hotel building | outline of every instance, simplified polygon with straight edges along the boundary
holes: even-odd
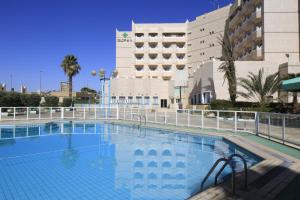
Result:
[[[113,103],[136,103],[149,106],[177,108],[181,98],[184,106],[209,103],[213,99],[229,99],[226,82],[223,77],[223,73],[218,70],[219,66],[223,63],[220,59],[223,52],[220,42],[226,33],[229,37],[234,53],[237,77],[245,77],[250,72],[257,73],[262,67],[267,74],[278,72],[283,76],[289,73],[300,73],[299,10],[300,5],[299,0],[236,0],[234,3],[198,17],[192,22],[163,24],[138,24],[132,23],[132,30],[127,32],[116,30],[116,67],[117,75],[112,79],[111,92]],[[239,96],[238,100],[245,100]]]

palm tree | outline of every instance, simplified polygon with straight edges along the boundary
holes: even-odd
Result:
[[[80,65],[78,63],[77,58],[73,55],[66,55],[64,59],[61,64],[61,66],[65,73],[68,77],[69,87],[69,97],[72,98],[73,81],[73,77],[79,73],[81,69]]]
[[[264,70],[260,69],[257,75],[251,72],[250,71],[248,77],[246,78],[239,78],[240,84],[240,85],[246,92],[239,92],[244,98],[251,99],[258,101],[261,107],[264,107],[267,102],[267,98],[275,93],[279,89],[280,85],[281,82],[277,73],[269,75],[266,78],[264,75]]]
[[[224,83],[226,79],[228,83],[228,91],[230,96],[230,100],[234,103],[236,102],[237,94],[237,82],[235,64],[235,59],[233,51],[233,46],[230,40],[229,36],[227,32],[226,31],[223,37],[220,36],[219,39],[218,37],[219,43],[222,47],[222,56],[219,60],[224,61],[219,67],[219,71],[223,72],[224,74]]]

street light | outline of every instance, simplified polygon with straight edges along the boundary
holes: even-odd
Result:
[[[110,107],[110,78],[106,78],[105,75],[105,71],[104,69],[100,69],[98,73],[99,78],[100,82],[100,91],[99,100],[99,104],[103,106],[105,103],[105,82],[108,81],[108,107]],[[97,76],[97,72],[94,70],[91,72],[92,76]]]
[[[44,71],[40,71],[40,75],[39,73],[40,77],[40,84],[39,82],[40,86],[40,91],[39,92],[41,96],[42,92],[42,72]]]

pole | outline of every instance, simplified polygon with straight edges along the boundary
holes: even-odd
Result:
[[[42,71],[40,71],[40,80],[38,81],[40,81],[39,85],[40,83],[39,88],[40,86],[40,91],[39,92],[41,96],[42,92]]]
[[[12,86],[12,74],[10,74],[10,89],[11,93],[13,89]]]

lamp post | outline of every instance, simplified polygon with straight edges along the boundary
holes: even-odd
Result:
[[[42,74],[43,70],[42,72],[41,70],[39,75],[40,75],[39,79],[40,78],[39,83],[40,85],[39,84],[40,90],[39,92],[41,96],[42,92]]]
[[[107,80],[108,84],[108,108],[110,108],[110,78],[105,77],[105,71],[104,69],[100,69],[98,73],[99,78],[100,82],[100,88],[99,103],[100,107],[103,107],[105,104],[105,87],[106,85],[105,84]],[[94,76],[98,75],[97,74],[97,73],[94,69],[92,72],[93,77]]]

